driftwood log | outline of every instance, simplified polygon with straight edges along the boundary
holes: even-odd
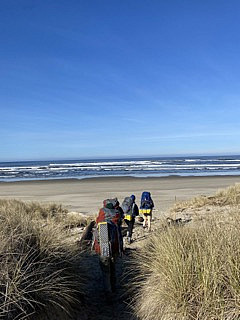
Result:
[[[80,240],[79,243],[82,250],[87,249],[91,244],[93,233],[92,235],[92,230],[95,225],[95,221],[94,220],[92,221],[88,224],[84,230],[84,232],[83,232]]]
[[[168,226],[182,226],[191,221],[192,220],[191,218],[187,219],[177,218],[178,219],[173,219],[169,217],[166,219],[167,221]]]

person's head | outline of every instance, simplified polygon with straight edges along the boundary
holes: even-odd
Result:
[[[109,202],[109,203],[106,204],[106,208],[110,209],[114,209],[114,208],[113,204]]]
[[[113,198],[108,200],[113,204],[113,207],[116,208],[119,206],[119,202],[117,198],[117,197]]]
[[[114,208],[118,208],[119,206],[119,202],[117,198],[112,198],[114,199],[107,199],[103,201],[103,206],[106,208],[112,209]]]
[[[135,198],[136,200],[135,195],[131,195],[131,197],[133,201],[134,202],[135,202]]]

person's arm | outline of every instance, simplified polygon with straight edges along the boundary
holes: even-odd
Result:
[[[125,218],[124,217],[124,213],[122,208],[120,207],[119,208],[121,219]]]
[[[151,200],[152,204],[152,208],[154,208],[154,203],[152,199]]]
[[[134,216],[138,216],[139,214],[139,210],[137,204],[134,204],[134,213],[133,211],[134,215]]]
[[[122,224],[122,220],[124,219],[124,213],[122,208],[120,207],[118,207],[118,211],[120,216],[119,223]]]

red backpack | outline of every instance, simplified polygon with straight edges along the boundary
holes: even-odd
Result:
[[[118,211],[114,209],[110,209],[106,207],[107,208],[101,208],[99,212],[98,216],[96,220],[97,225],[106,222],[108,225],[108,231],[109,241],[111,245],[111,253],[116,255],[119,251],[119,241],[118,228],[118,224],[120,219],[120,215]],[[94,234],[94,247],[95,251],[97,254],[101,254],[101,251],[99,237],[98,226]]]

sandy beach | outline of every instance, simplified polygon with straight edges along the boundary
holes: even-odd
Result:
[[[138,205],[139,204],[141,193],[145,190],[151,192],[155,205],[155,215],[159,216],[172,206],[175,201],[189,199],[195,196],[212,194],[220,189],[236,183],[240,183],[240,176],[183,177],[171,176],[173,177],[149,178],[115,177],[85,179],[81,180],[74,179],[68,180],[55,180],[35,181],[13,182],[4,182],[0,183],[0,198],[8,199],[12,198],[27,201],[36,201],[44,203],[56,203],[61,204],[70,211],[77,211],[86,214],[96,214],[101,206],[103,199],[111,197],[118,197],[120,204],[124,197],[132,194],[136,195]]]

